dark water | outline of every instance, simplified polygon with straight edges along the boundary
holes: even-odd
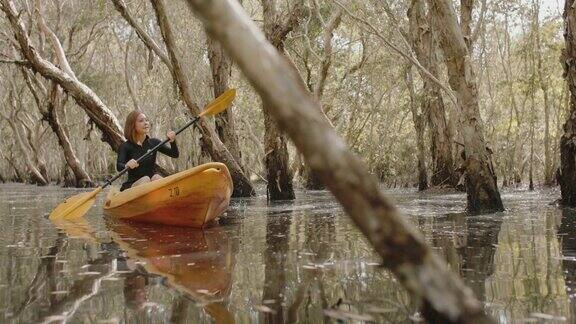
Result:
[[[138,323],[183,322],[191,323],[208,322],[264,323],[275,322],[403,322],[422,321],[414,302],[392,276],[378,266],[379,259],[327,192],[300,193],[296,202],[267,205],[264,198],[235,200],[218,226],[202,232],[181,229],[110,222],[103,218],[100,200],[90,211],[85,222],[70,226],[53,224],[43,216],[63,199],[77,191],[53,187],[43,188],[21,185],[1,185],[0,193],[0,322]],[[419,194],[412,191],[393,191],[388,194],[422,231],[427,239],[485,303],[487,311],[502,323],[532,322],[575,323],[574,290],[576,286],[576,212],[547,205],[559,196],[557,192],[504,192],[506,212],[487,216],[467,217],[460,213],[465,208],[464,194]]]

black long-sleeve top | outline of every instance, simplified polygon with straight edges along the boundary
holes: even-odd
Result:
[[[118,155],[116,165],[117,171],[121,171],[126,167],[126,163],[132,159],[136,160],[145,154],[154,147],[162,142],[160,139],[146,137],[141,146],[140,145],[127,141],[121,144]],[[139,162],[139,166],[137,168],[128,170],[128,179],[122,184],[121,191],[131,187],[134,182],[144,176],[153,177],[155,170],[156,152]],[[173,158],[176,158],[180,155],[175,140],[169,146],[166,144],[160,147],[158,151]]]

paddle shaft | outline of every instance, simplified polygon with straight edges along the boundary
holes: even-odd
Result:
[[[158,151],[160,147],[166,144],[171,139],[167,138],[136,160],[137,164],[145,158],[153,154]],[[123,170],[118,173],[113,177],[107,181],[106,182],[102,188],[103,189],[112,184],[112,182],[116,180],[129,170],[130,169],[126,166]],[[193,119],[188,122],[188,123],[174,133],[177,135],[179,134],[190,126],[195,123],[200,119],[200,116],[198,116]]]

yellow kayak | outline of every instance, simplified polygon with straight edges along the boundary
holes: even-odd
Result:
[[[120,192],[118,187],[111,187],[104,204],[104,214],[113,218],[141,222],[187,227],[202,228],[212,220],[218,217],[228,207],[232,191],[232,179],[226,166],[221,163],[208,163],[178,173],[165,178],[134,187]]]

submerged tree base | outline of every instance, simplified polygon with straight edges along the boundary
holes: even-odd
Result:
[[[560,201],[561,205],[571,207],[576,207],[576,147],[573,143],[576,138],[568,138],[565,134],[561,139],[561,166],[559,170],[558,179],[561,189],[561,199]]]

